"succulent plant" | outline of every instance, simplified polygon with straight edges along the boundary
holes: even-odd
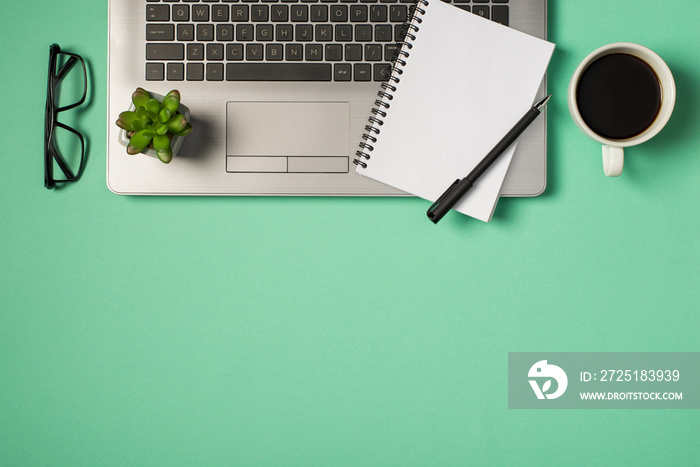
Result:
[[[122,112],[115,124],[126,131],[129,138],[127,153],[133,155],[142,152],[147,148],[152,147],[161,161],[169,164],[173,156],[171,145],[171,141],[174,136],[184,136],[190,133],[193,128],[184,115],[178,113],[180,102],[180,93],[176,90],[170,91],[160,102],[154,98],[145,90],[138,87],[131,97],[135,110]]]

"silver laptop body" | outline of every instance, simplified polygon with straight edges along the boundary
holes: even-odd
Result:
[[[109,0],[109,28],[107,185],[116,194],[169,195],[333,195],[401,196],[406,194],[355,173],[354,156],[381,84],[370,75],[370,81],[345,81],[350,73],[367,80],[362,72],[377,73],[378,62],[368,62],[368,66],[325,61],[335,49],[324,42],[318,48],[310,47],[303,36],[295,35],[288,42],[274,40],[250,47],[256,40],[228,41],[217,47],[219,35],[253,33],[253,39],[265,39],[263,32],[322,32],[321,24],[336,34],[357,32],[355,37],[340,44],[344,51],[355,50],[371,54],[352,19],[352,13],[373,12],[372,5],[386,5],[376,12],[405,12],[390,6],[408,4],[360,1],[369,8],[341,8],[345,3],[327,1],[281,0],[286,9],[255,0],[244,2],[164,2],[140,0]],[[131,94],[138,86],[163,95],[176,88],[191,111],[194,130],[186,139],[178,155],[167,165],[150,156],[130,156],[118,141],[117,116],[130,105]],[[539,118],[522,137],[501,193],[505,196],[535,196],[543,192],[546,184],[546,118]],[[546,0],[511,0],[507,3],[509,27],[546,39]],[[327,52],[324,60],[291,64],[283,81],[267,81],[268,66],[277,66],[276,52],[292,55],[295,51],[312,55],[314,51]],[[307,11],[309,15],[330,11],[330,16],[347,11],[348,16],[306,23],[313,26],[296,28],[299,23],[293,16]],[[331,81],[290,81],[285,79],[308,79],[295,64],[310,63],[309,72],[322,74]],[[267,11],[269,16],[287,11],[287,16],[262,28],[252,15]],[[253,54],[262,50],[262,58],[248,68],[238,54]],[[454,3],[465,8],[491,8],[505,4]],[[263,80],[249,81],[250,74],[260,71]],[[380,49],[387,51],[394,42],[385,42]],[[242,21],[234,15],[247,12]],[[313,5],[327,5],[326,10]]]

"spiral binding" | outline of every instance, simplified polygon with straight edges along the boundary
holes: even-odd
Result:
[[[431,0],[418,0],[416,4],[412,5],[410,18],[404,25],[405,39],[399,42],[400,48],[390,68],[391,73],[387,81],[381,84],[381,89],[377,94],[380,99],[374,101],[375,106],[371,111],[373,115],[368,118],[370,124],[365,126],[365,132],[362,136],[363,141],[359,143],[360,149],[355,152],[357,158],[353,162],[363,168],[367,168],[367,161],[371,158],[370,154],[374,149],[373,144],[377,142],[377,137],[380,133],[380,128],[384,123],[383,119],[387,118],[387,111],[391,106],[390,102],[393,98],[393,93],[397,92],[397,86],[400,82],[400,77],[406,64],[416,37],[415,33],[419,31],[419,24],[423,22],[421,17],[426,13],[425,9]]]

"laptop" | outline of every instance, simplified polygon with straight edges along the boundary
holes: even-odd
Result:
[[[412,0],[109,0],[108,120],[107,185],[116,194],[147,195],[308,195],[331,196],[401,196],[407,194],[357,174],[353,162],[368,118],[404,30],[402,26],[410,14]],[[138,86],[162,95],[176,88],[191,111],[193,130],[170,165],[145,155],[130,156],[118,141],[117,115],[129,107],[131,94]],[[536,196],[544,191],[546,183],[546,118],[539,118],[522,137],[501,192],[502,196]],[[541,38],[546,38],[546,0],[450,0],[455,6]],[[545,82],[538,93],[545,94]],[[489,44],[472,44],[478,48]]]

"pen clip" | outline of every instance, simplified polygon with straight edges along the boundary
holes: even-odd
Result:
[[[441,203],[454,191],[459,184],[460,183],[460,179],[458,179],[431,205],[431,206],[428,211],[428,215],[430,216],[430,213]]]

